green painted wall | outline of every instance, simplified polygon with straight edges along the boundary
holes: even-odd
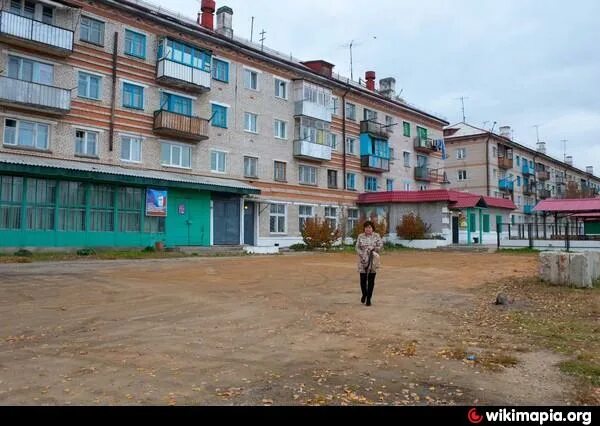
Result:
[[[600,235],[600,222],[585,222],[584,226],[585,234],[586,235]]]
[[[210,207],[211,195],[209,191],[177,190],[173,189],[168,192],[168,211],[166,223],[166,246],[210,246]]]

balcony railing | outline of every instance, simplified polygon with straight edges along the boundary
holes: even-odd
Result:
[[[445,183],[449,183],[447,179],[446,173],[435,169],[427,168],[427,166],[419,166],[415,168],[414,174],[415,180],[420,181],[430,182],[442,184]]]
[[[506,191],[513,192],[514,190],[514,182],[506,178],[504,178],[499,180],[499,184],[498,185],[500,190],[502,191]]]
[[[376,172],[388,172],[390,169],[390,164],[389,159],[384,158],[370,155],[361,156],[361,168],[364,170]]]
[[[304,116],[312,118],[330,123],[332,120],[332,113],[329,107],[312,102],[304,100],[300,100],[295,102],[295,116]]]
[[[534,206],[532,205],[524,205],[523,209],[525,214],[526,214],[530,215],[534,213]]]
[[[414,147],[415,151],[423,152],[424,153],[429,154],[433,152],[437,152],[438,150],[433,140],[429,138],[423,138],[418,136],[414,138]]]
[[[194,141],[200,141],[208,139],[208,120],[202,118],[180,114],[163,110],[159,110],[154,112],[154,131],[159,134],[174,137],[186,139]]]
[[[505,156],[499,156],[498,159],[498,167],[502,169],[512,169],[513,167],[513,158],[509,158]]]
[[[365,120],[360,123],[360,133],[366,133],[370,134],[375,137],[381,139],[389,139],[390,135],[390,128],[382,124],[372,120]]]
[[[194,91],[200,93],[210,91],[211,87],[211,73],[180,63],[167,59],[160,59],[157,64],[157,81],[169,85]]]
[[[56,54],[65,55],[71,54],[73,50],[73,31],[62,28],[6,11],[0,11],[0,35],[5,39],[9,39],[23,43],[30,47],[40,50],[49,51]]]
[[[529,176],[534,175],[534,169],[531,167],[530,167],[528,163],[524,163],[522,167],[522,174],[526,176]]]
[[[523,194],[526,196],[530,196],[535,195],[535,188],[531,185],[524,185],[523,188]]]
[[[545,189],[541,189],[539,192],[539,198],[543,200],[544,199],[551,198],[551,194],[550,190]]]
[[[548,171],[544,170],[538,170],[537,172],[537,176],[538,180],[546,181],[550,179],[550,174]]]
[[[324,161],[330,161],[331,159],[332,148],[330,146],[311,142],[304,140],[295,140],[294,143],[294,156],[300,158],[311,160]]]
[[[7,104],[17,104],[22,107],[29,109],[41,110],[52,113],[59,114],[65,114],[69,112],[71,108],[71,92],[68,90],[42,84],[0,76],[0,102]]]

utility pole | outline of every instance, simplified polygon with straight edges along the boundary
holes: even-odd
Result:
[[[265,50],[264,49],[264,40],[266,39],[265,36],[266,32],[264,30],[264,28],[260,34],[262,36],[260,40],[261,42],[261,51]]]
[[[566,162],[566,154],[567,150],[566,148],[568,140],[564,139],[560,141],[563,143],[563,150],[564,154],[563,157],[563,161]]]
[[[533,127],[537,128],[536,129],[537,143],[541,142],[540,141],[539,136],[539,125],[534,125]]]
[[[352,40],[349,45],[350,57],[350,67],[351,79],[353,82],[353,60],[352,51],[354,40]]]

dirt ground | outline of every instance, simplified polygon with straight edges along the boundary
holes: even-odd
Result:
[[[537,265],[536,255],[409,251],[384,254],[371,308],[361,305],[355,258],[352,254],[294,254],[271,257],[203,258],[157,260],[14,264],[0,266],[0,405],[190,405],[411,404],[571,404],[577,381],[558,370],[562,355],[541,349],[520,347],[512,337],[470,316],[474,307],[494,301],[486,299],[508,278],[535,276]],[[505,354],[515,365],[491,369],[478,362],[447,355],[458,343],[477,356],[490,351]]]

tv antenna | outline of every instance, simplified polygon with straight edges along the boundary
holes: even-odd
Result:
[[[541,142],[540,141],[539,136],[539,127],[541,126],[537,125],[532,126],[536,128],[536,133],[537,143]]]
[[[261,36],[260,43],[261,41],[261,51],[265,50],[264,49],[264,40],[266,39],[265,35],[266,33],[264,29],[263,29],[261,33],[259,33]]]
[[[566,148],[568,140],[564,139],[560,141],[563,143],[563,150],[564,154],[563,157],[563,161],[566,162],[566,158],[567,148]]]
[[[461,101],[462,109],[462,122],[465,123],[466,123],[465,110],[465,105],[464,101],[470,98],[466,97],[461,97],[456,99]]]

